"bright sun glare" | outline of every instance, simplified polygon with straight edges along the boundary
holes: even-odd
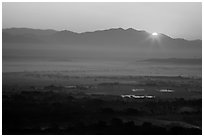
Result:
[[[155,32],[151,34],[154,36],[157,36],[159,34]]]

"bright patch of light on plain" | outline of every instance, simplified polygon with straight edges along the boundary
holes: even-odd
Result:
[[[157,36],[159,34],[155,32],[151,34],[154,36]]]

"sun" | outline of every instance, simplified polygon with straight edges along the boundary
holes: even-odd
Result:
[[[159,34],[155,32],[151,34],[154,36],[157,36]]]

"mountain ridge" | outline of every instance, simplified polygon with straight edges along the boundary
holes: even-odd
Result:
[[[101,55],[99,57],[108,56],[121,56],[128,57],[126,56],[135,57],[161,57],[202,57],[202,40],[193,40],[191,41],[180,38],[174,39],[164,34],[158,33],[158,35],[154,36],[150,33],[145,31],[141,31],[135,30],[131,28],[127,29],[119,28],[114,28],[106,30],[100,30],[92,32],[77,33],[70,31],[66,30],[58,31],[52,30],[28,29],[22,28],[24,29],[3,29],[2,35],[2,39],[3,51],[5,48],[9,52],[14,52],[10,49],[16,49],[15,53],[18,51],[22,53],[29,52],[31,55],[34,51],[30,49],[36,49],[36,52],[40,53],[43,49],[48,51],[51,49],[56,49],[51,52],[62,54],[59,51],[65,52],[63,54],[73,51],[71,54],[79,55],[83,53],[91,57],[91,53],[93,57]]]
[[[42,29],[26,28],[27,27],[23,28],[25,27],[20,28],[14,27],[10,27],[12,28],[4,28],[3,27],[2,32],[5,32],[5,30],[8,34],[8,31],[15,30],[21,30],[19,29],[24,30],[22,29],[26,30],[41,31],[51,31],[54,33],[52,34],[59,32],[66,32],[64,31],[69,32],[71,32],[77,34],[84,34],[88,33],[101,32],[114,30],[129,31],[145,32],[146,33],[151,34],[151,33],[144,30],[138,30],[131,28],[124,29],[122,28],[117,28],[103,29],[99,30],[91,31],[80,32],[80,33],[68,30],[64,29],[66,30],[62,30],[48,29]],[[158,34],[162,35],[166,35],[164,36],[168,37],[172,39],[176,39],[174,40],[180,39],[188,41],[202,41],[201,39],[187,40],[189,39],[179,38],[173,38],[165,34],[161,33]]]

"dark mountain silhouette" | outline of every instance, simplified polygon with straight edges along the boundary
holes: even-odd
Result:
[[[39,29],[25,28],[10,28],[6,29],[3,29],[3,32],[14,35],[24,35],[28,34],[37,35],[50,35],[56,33],[57,31],[50,29],[45,30]]]
[[[3,32],[2,35],[2,40],[4,44],[4,42],[9,43],[43,43],[44,41],[37,35],[32,34],[30,33],[17,35],[13,34],[15,35],[9,33]]]
[[[62,31],[48,30],[32,29],[26,28],[12,28],[8,29],[3,29],[3,42],[12,42],[12,40],[16,37],[19,39],[18,42],[27,42],[30,40],[25,40],[25,38],[31,39],[31,38],[36,40],[36,42],[39,41],[50,42],[46,40],[49,40],[54,41],[57,43],[65,42],[68,44],[74,42],[77,44],[81,43],[82,44],[93,44],[102,45],[106,44],[117,45],[124,45],[122,44],[129,45],[134,45],[136,46],[148,44],[149,42],[157,39],[163,44],[167,45],[171,45],[171,43],[173,47],[174,44],[179,45],[196,45],[201,46],[202,41],[200,40],[196,40],[190,41],[183,39],[174,39],[163,34],[159,34],[158,38],[153,38],[153,36],[149,33],[145,31],[141,31],[135,30],[131,28],[124,30],[126,29],[119,28],[104,30],[96,31],[92,32],[76,33],[71,31],[65,30]]]
[[[8,29],[3,29],[2,38],[3,43],[3,47],[5,47],[5,44],[43,44],[45,48],[49,49],[51,47],[61,48],[62,51],[64,49],[62,48],[68,49],[71,47],[78,47],[84,49],[94,50],[93,53],[96,50],[102,50],[108,53],[110,51],[117,51],[124,52],[126,55],[125,51],[132,53],[131,57],[136,53],[138,57],[148,50],[149,57],[153,56],[153,57],[157,56],[178,57],[201,57],[202,53],[201,48],[202,50],[202,40],[193,40],[191,41],[183,39],[177,38],[179,39],[174,39],[168,36],[163,34],[159,34],[158,36],[153,36],[152,34],[145,31],[139,31],[131,28],[127,29],[120,28],[116,28],[105,30],[100,30],[92,32],[76,33],[71,31],[65,30],[61,31],[51,30],[46,30],[23,28],[12,28]],[[61,46],[63,44],[63,48]]]

